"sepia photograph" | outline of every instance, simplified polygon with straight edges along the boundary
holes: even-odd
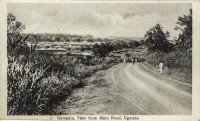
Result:
[[[114,116],[117,115],[192,115],[192,100],[193,78],[192,74],[193,70],[192,66],[193,48],[192,42],[193,28],[193,12],[192,3],[187,2],[185,3],[138,3],[114,2],[110,3],[102,2],[51,3],[7,3],[7,116],[13,116],[18,115],[22,116],[31,115],[114,115],[110,117],[113,120],[128,120],[128,117]],[[103,120],[108,118],[102,117]]]

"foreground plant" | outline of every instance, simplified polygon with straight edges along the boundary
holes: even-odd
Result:
[[[44,69],[44,67],[35,68],[33,63],[28,62],[26,63],[19,63],[18,60],[14,60],[13,62],[8,65],[8,70],[7,74],[8,80],[8,114],[31,114],[34,112],[40,112],[41,109],[44,108],[44,104],[45,104],[47,100],[41,98],[45,91],[45,89],[41,87],[43,86],[42,79],[44,78],[44,74],[45,72],[49,67],[49,66]]]

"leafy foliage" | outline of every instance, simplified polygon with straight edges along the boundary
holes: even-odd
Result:
[[[29,115],[48,114],[57,113],[53,111],[54,105],[68,97],[74,89],[80,87],[84,85],[82,79],[95,73],[96,71],[110,67],[112,64],[117,63],[113,60],[103,61],[101,59],[97,60],[90,58],[79,57],[73,56],[69,56],[62,54],[56,54],[49,52],[39,52],[35,51],[36,45],[38,44],[33,45],[26,42],[29,38],[29,35],[25,36],[20,33],[25,27],[20,23],[22,22],[17,22],[16,17],[12,14],[8,14],[8,34],[7,47],[8,52],[7,83],[7,111],[8,115]],[[36,42],[36,39],[41,39],[36,36],[31,36],[32,42]]]
[[[129,53],[126,53],[125,55],[128,59],[131,55]]]
[[[189,15],[183,15],[183,17],[181,17],[179,16],[177,23],[177,27],[176,25],[175,30],[179,30],[182,32],[179,35],[179,36],[176,42],[176,48],[182,50],[191,50],[192,46],[192,9],[190,9]]]
[[[109,42],[103,43],[99,45],[100,44],[95,44],[93,47],[93,51],[94,55],[102,57],[104,57],[111,52],[115,50],[115,51],[117,50],[126,49],[130,48],[128,49],[135,49],[135,48],[140,46],[140,43],[137,41],[123,41],[119,40],[115,42]]]
[[[192,53],[187,51],[171,51],[173,52],[166,53],[164,54],[159,52],[151,53],[147,53],[146,58],[146,62],[147,62],[151,65],[155,66],[157,69],[159,64],[161,62],[165,63],[164,64],[164,73],[175,78],[181,79],[183,81],[192,83]]]
[[[25,25],[21,24],[23,23],[19,21],[17,21],[16,16],[12,13],[8,13],[7,18],[7,33],[15,33],[16,34],[21,32],[26,28]]]
[[[177,25],[174,30],[180,30],[181,32],[175,44],[173,45],[167,41],[167,39],[169,35],[166,31],[166,33],[162,32],[162,29],[160,25],[156,25],[156,26],[149,30],[145,36],[145,40],[147,41],[142,41],[141,43],[145,42],[145,43],[149,50],[154,51],[151,53],[147,53],[146,57],[146,61],[151,65],[158,67],[159,62],[163,62],[166,69],[164,69],[164,72],[167,71],[168,75],[182,80],[183,81],[190,82],[191,84],[192,80],[192,50],[191,52],[192,44],[192,11],[190,8],[190,14],[188,15],[183,15],[183,17],[179,17],[178,20]]]
[[[112,51],[113,51],[114,48],[113,47],[111,44],[112,43],[106,42],[108,43],[102,43],[101,45],[97,44],[96,43],[93,47],[93,51],[94,55],[102,57],[104,57],[109,53]]]
[[[27,115],[36,114],[49,114],[51,110],[50,109],[51,105],[56,102],[55,98],[62,97],[63,99],[68,95],[69,95],[72,90],[72,86],[78,84],[79,82],[80,81],[72,77],[61,72],[56,72],[52,71],[48,76],[49,77],[45,76],[46,71],[51,67],[49,66],[46,67],[42,66],[36,66],[38,65],[31,62],[23,63],[22,62],[21,64],[19,60],[13,59],[9,65],[8,68],[8,104],[7,102],[8,108],[8,114],[23,114]]]
[[[171,51],[173,47],[172,42],[171,44],[168,40],[169,34],[169,32],[164,33],[160,24],[158,24],[152,28],[148,31],[146,33],[144,37],[145,42],[148,49],[148,51],[152,51],[155,52],[153,51],[162,52],[169,52]]]

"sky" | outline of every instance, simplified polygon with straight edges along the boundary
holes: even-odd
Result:
[[[177,22],[178,16],[189,15],[189,10],[193,6],[189,3],[127,3],[9,3],[7,8],[7,12],[10,12],[16,15],[18,21],[22,21],[26,28],[23,33],[65,33],[83,35],[91,34],[95,37],[144,37],[145,32],[147,31],[158,23],[160,23],[164,31],[170,31],[170,38],[177,37],[180,31],[175,31],[174,28]]]

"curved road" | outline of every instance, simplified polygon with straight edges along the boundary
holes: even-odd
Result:
[[[134,111],[132,111],[138,114],[151,114],[149,115],[158,114],[185,114],[190,115],[192,112],[192,97],[191,92],[192,88],[191,84],[187,84],[168,77],[154,72],[145,67],[144,65],[140,64],[136,64],[134,65],[130,63],[129,64],[125,63],[127,64],[121,64],[117,65],[110,69],[109,73],[107,73],[107,79],[111,81],[112,85],[110,92],[118,92],[114,94],[119,97],[119,96],[123,97],[129,102],[130,106],[132,105]]]
[[[184,83],[168,77],[161,74],[156,73],[150,70],[143,65],[138,63],[134,65],[130,63],[123,64],[118,64],[107,70],[100,71],[88,79],[90,83],[85,87],[74,91],[74,97],[80,99],[74,102],[74,107],[73,105],[67,113],[74,114],[84,114],[89,115],[96,114],[129,115],[188,115],[192,115],[192,88],[191,84]],[[66,100],[64,104],[65,106],[67,101]],[[69,110],[63,109],[65,111]]]

